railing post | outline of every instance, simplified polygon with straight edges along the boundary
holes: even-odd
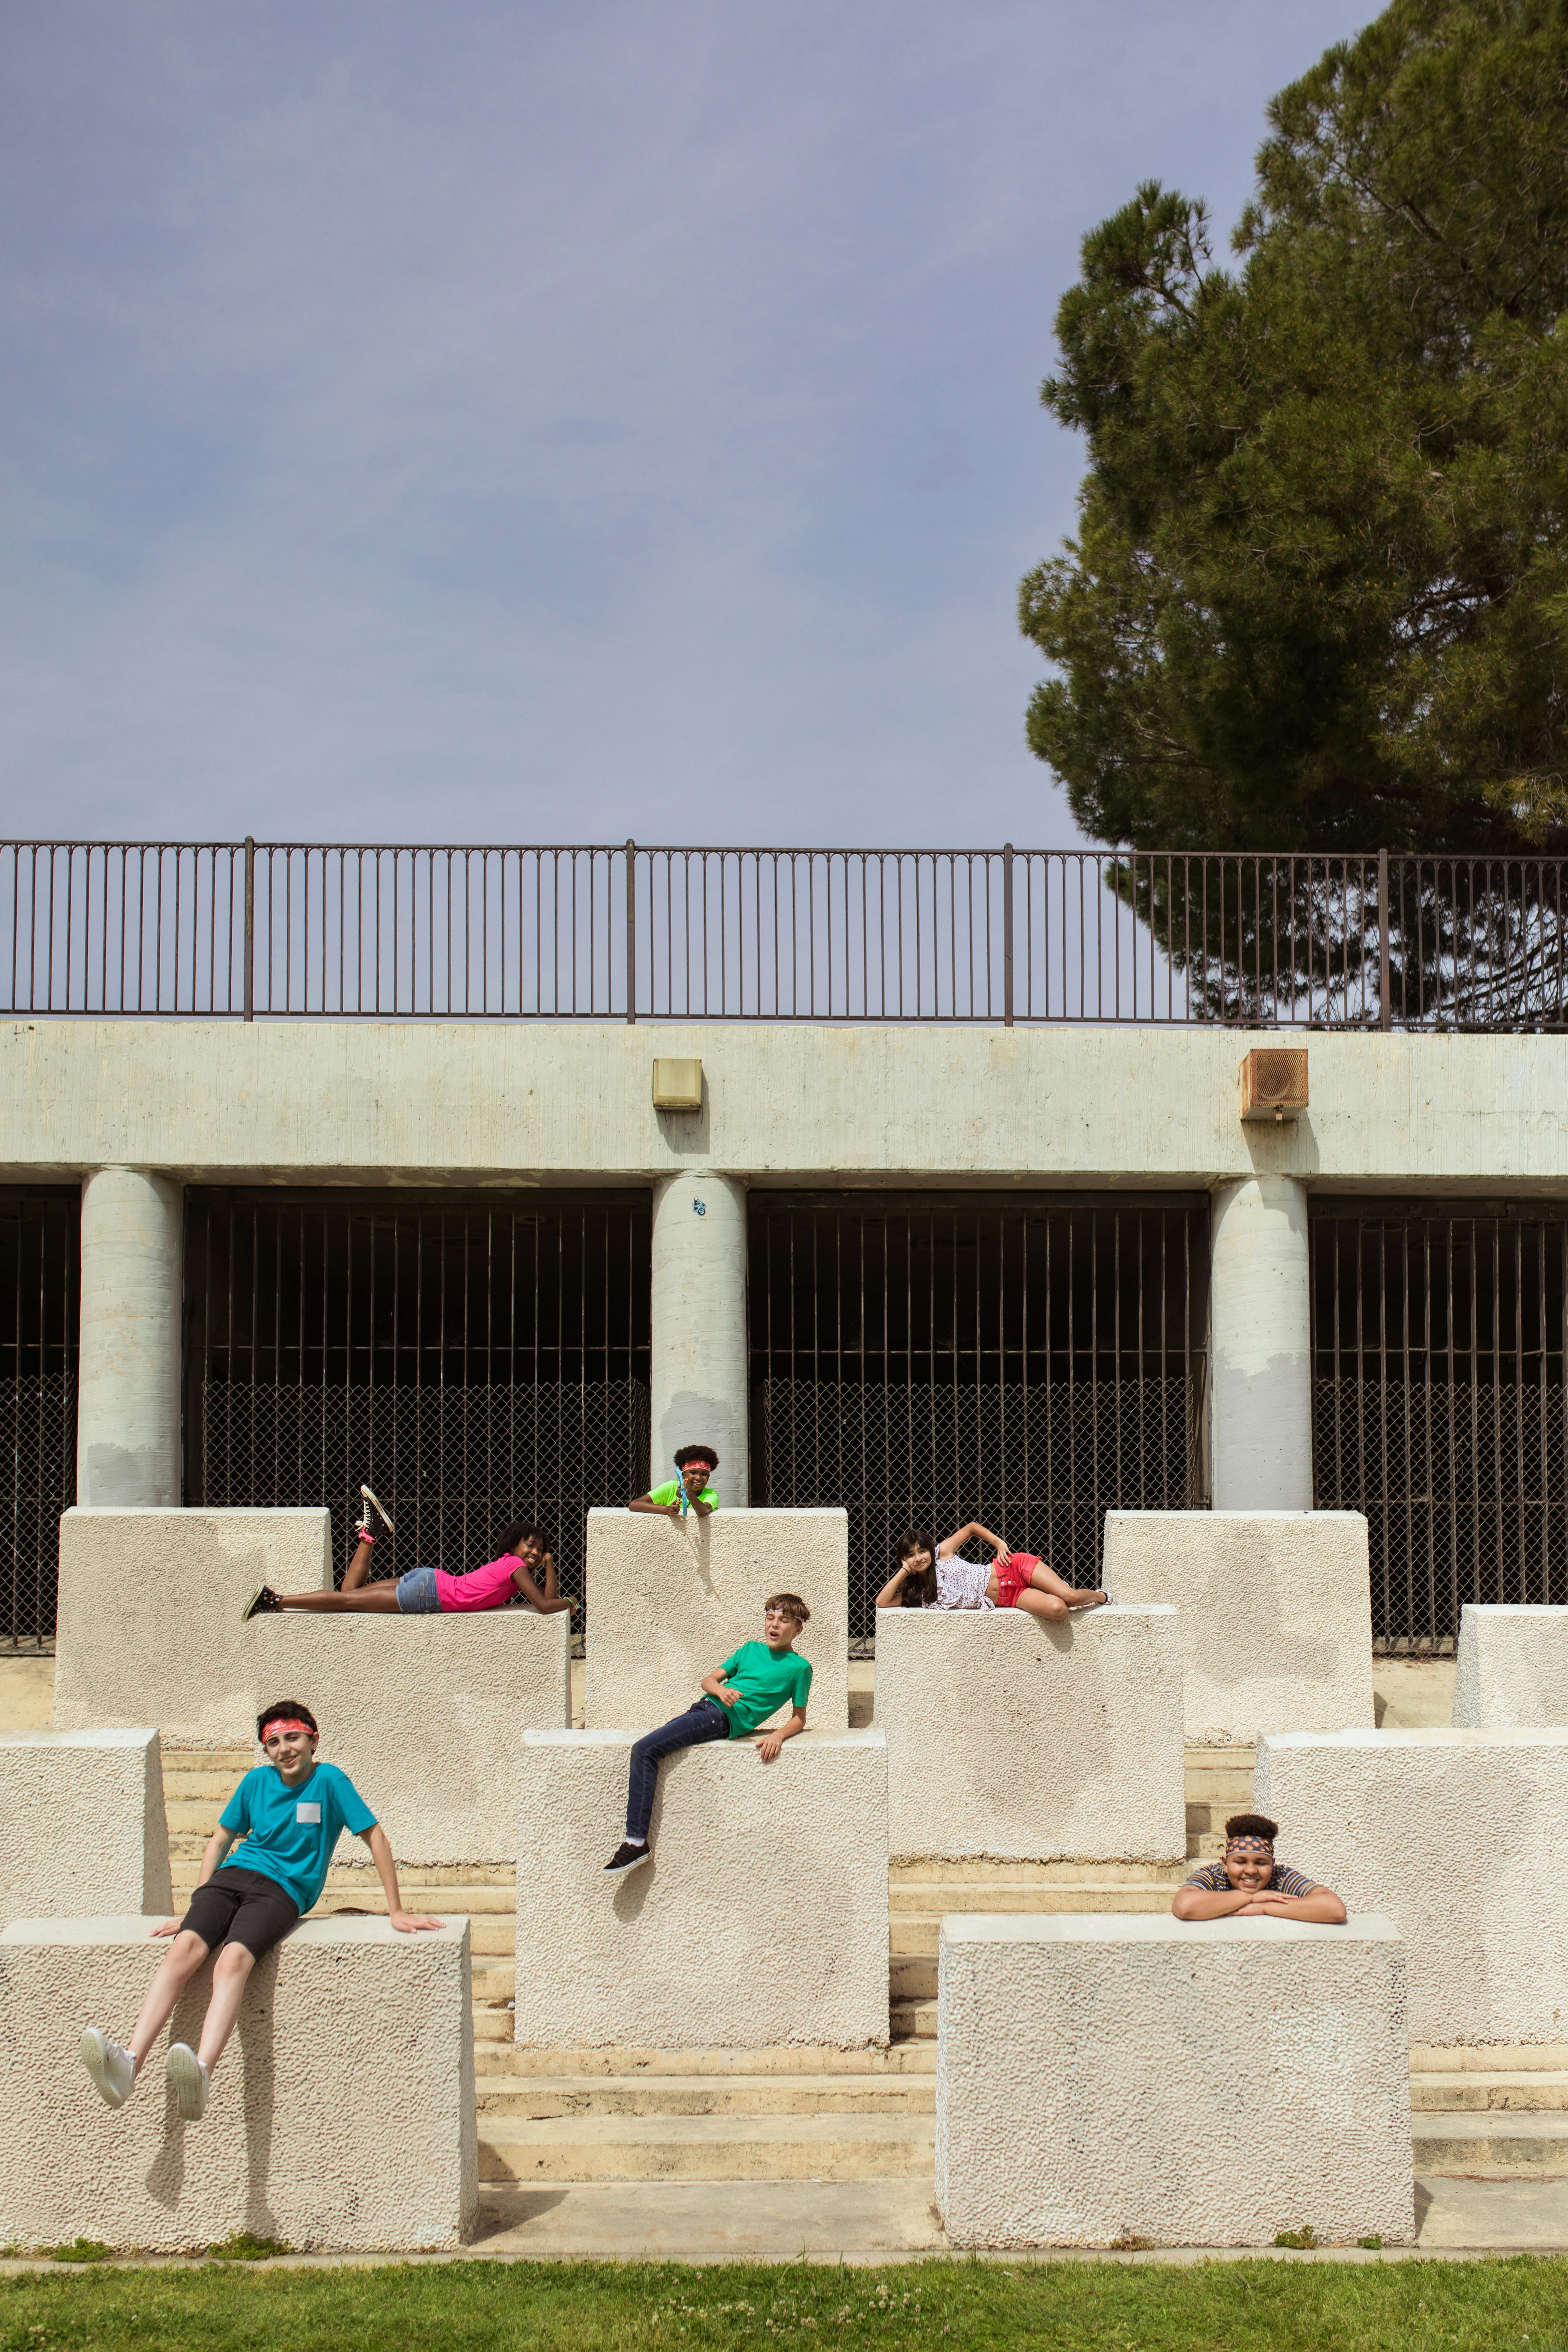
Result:
[[[628,1026],[636,1024],[636,971],[635,867],[636,844],[629,837],[626,844],[626,986],[627,993],[626,1020]]]
[[[247,1024],[254,1020],[254,881],[255,845],[253,837],[247,836],[245,845],[244,1019]]]
[[[1384,1032],[1391,1031],[1390,978],[1389,855],[1385,847],[1379,854],[1379,928],[1380,933],[1379,974],[1380,999],[1379,1011],[1379,1027]]]
[[[1014,1026],[1014,990],[1013,960],[1014,953],[1013,845],[1006,843],[1003,851],[1004,877],[1004,1020],[1005,1026]]]

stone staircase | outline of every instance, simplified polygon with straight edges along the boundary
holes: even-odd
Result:
[[[401,1868],[405,1901],[470,1921],[480,2175],[491,2223],[505,2222],[521,2189],[550,2183],[629,2181],[887,2181],[931,2177],[934,2147],[937,1957],[941,1916],[949,1912],[1164,1912],[1192,1858],[1218,1853],[1225,1816],[1251,1801],[1251,1750],[1189,1750],[1186,1762],[1187,1865],[994,1863],[893,1864],[890,1872],[889,1998],[892,2041],[886,2052],[782,2048],[750,2051],[525,2050],[513,2043],[515,1872],[508,1865]],[[1417,2171],[1474,2174],[1568,2171],[1568,2048],[1556,2052],[1412,2051],[1412,2105]],[[187,1897],[221,1807],[254,1758],[251,1751],[164,1751],[163,1769],[176,1906]],[[381,1885],[357,1842],[342,1841],[318,1911],[383,1911]]]

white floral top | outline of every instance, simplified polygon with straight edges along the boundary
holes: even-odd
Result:
[[[944,1611],[993,1610],[996,1604],[986,1595],[994,1564],[989,1561],[975,1562],[955,1554],[935,1560],[938,1591],[937,1599],[927,1606]]]

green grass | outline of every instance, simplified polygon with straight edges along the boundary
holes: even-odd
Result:
[[[0,2280],[0,2352],[48,2352],[133,2346],[142,2352],[469,2352],[517,2347],[538,2352],[683,2352],[801,2345],[931,2347],[933,2352],[1001,2352],[1021,2345],[1070,2352],[1409,2352],[1439,2346],[1471,2352],[1568,2352],[1568,2259],[1517,2257],[1467,2263],[1311,2264],[1243,2260],[1187,2268],[1066,2263],[1010,2270],[959,2261],[883,2268],[489,2263],[258,2272],[212,2263],[192,2273],[107,2268]]]

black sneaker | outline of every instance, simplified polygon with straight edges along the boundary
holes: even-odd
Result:
[[[247,1622],[261,1614],[280,1612],[280,1604],[277,1596],[269,1586],[263,1584],[258,1589],[242,1613],[242,1622]]]
[[[649,1860],[651,1849],[647,1844],[635,1845],[627,1842],[623,1842],[611,1860],[605,1867],[605,1874],[620,1874],[630,1870]]]

